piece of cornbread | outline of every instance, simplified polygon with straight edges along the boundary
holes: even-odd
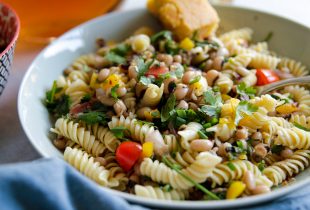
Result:
[[[158,17],[163,24],[166,28],[173,31],[180,41],[187,37],[192,37],[193,33],[196,32],[198,38],[205,38],[216,31],[219,23],[219,18],[217,13],[207,0],[148,0],[147,7],[151,13]]]

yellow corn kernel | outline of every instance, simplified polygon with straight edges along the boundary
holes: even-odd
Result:
[[[120,80],[119,76],[115,74],[110,74],[112,75],[109,75],[106,79],[101,85],[102,88],[104,89],[108,89],[113,87],[118,84],[119,84],[119,80]]]
[[[233,181],[229,187],[227,191],[226,198],[229,199],[234,199],[241,195],[245,189],[246,187],[246,186],[243,182],[239,181]]]
[[[192,50],[190,49],[194,48],[195,45],[193,41],[187,37],[188,38],[186,38],[181,41],[179,46],[183,49],[188,50]]]
[[[97,73],[93,73],[91,77],[90,83],[90,87],[94,89],[98,88],[97,82],[98,74]]]
[[[232,98],[228,95],[226,94],[221,94],[221,97],[224,102],[230,99]]]
[[[151,157],[153,154],[153,143],[151,142],[145,142],[142,146],[142,153],[143,157]]]
[[[284,104],[282,105],[277,107],[276,110],[278,113],[283,114],[292,114],[290,113],[294,112],[298,110],[298,108],[292,104]]]
[[[147,121],[152,121],[153,117],[152,118],[151,112],[147,111],[144,111],[144,115]]]
[[[241,160],[247,160],[247,156],[245,154],[241,154],[237,157]]]

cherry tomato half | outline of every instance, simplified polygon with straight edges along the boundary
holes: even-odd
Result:
[[[256,71],[257,81],[257,85],[259,86],[269,84],[277,81],[281,79],[279,77],[273,70],[263,69],[257,69]]]
[[[142,146],[136,142],[126,141],[127,142],[122,142],[118,147],[116,151],[116,159],[119,164],[126,172],[130,170],[141,156],[142,150]]]
[[[156,78],[158,78],[159,75],[164,74],[168,72],[168,68],[166,67],[154,65],[155,66],[153,66],[147,71],[145,75],[147,76],[151,75],[155,77]]]

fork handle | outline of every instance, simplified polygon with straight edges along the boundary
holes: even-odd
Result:
[[[266,85],[258,87],[257,86],[257,91],[256,95],[261,95],[265,94],[269,92],[285,86],[292,85],[310,85],[310,76],[303,76],[305,77],[292,78],[284,80],[283,80]]]

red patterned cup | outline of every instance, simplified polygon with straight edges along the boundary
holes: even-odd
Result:
[[[3,91],[8,79],[10,72],[12,64],[14,51],[17,38],[19,33],[20,27],[20,21],[16,13],[11,7],[4,3],[0,2],[0,96]]]

